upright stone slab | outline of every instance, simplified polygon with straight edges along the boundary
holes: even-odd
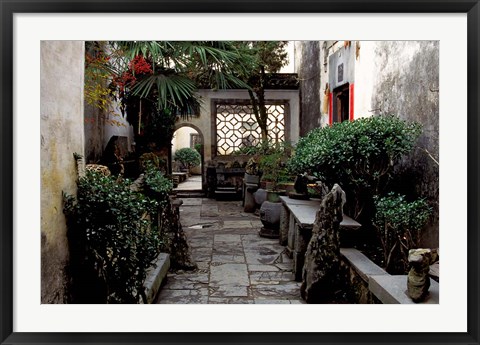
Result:
[[[345,202],[345,194],[339,185],[335,184],[331,191],[324,198],[317,213],[312,232],[312,236],[308,245],[303,268],[303,279],[301,289],[302,298],[308,303],[326,303],[331,302],[338,282],[338,275],[340,263],[339,225],[343,218],[343,206]]]
[[[159,218],[160,222],[163,221],[171,223],[165,227],[168,232],[166,233],[168,245],[167,249],[170,254],[171,266],[174,269],[192,270],[198,267],[192,258],[190,248],[189,248],[186,236],[181,224],[180,219],[179,207],[182,205],[182,201],[178,199],[171,199],[171,207],[165,207],[165,213]],[[162,228],[163,224],[159,223],[159,227]]]

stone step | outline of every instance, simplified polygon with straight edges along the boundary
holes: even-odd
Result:
[[[202,191],[176,191],[178,192],[176,194],[178,198],[201,198],[205,197],[205,193]]]

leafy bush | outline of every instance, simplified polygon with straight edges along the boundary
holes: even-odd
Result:
[[[384,268],[388,271],[391,267],[393,262],[400,267],[401,273],[405,273],[408,268],[408,250],[420,247],[421,231],[427,222],[432,210],[423,199],[410,202],[405,200],[405,196],[390,193],[385,197],[375,199],[376,214],[374,220],[374,224],[381,242],[384,256]]]
[[[175,161],[179,161],[181,163],[188,169],[197,166],[201,163],[201,157],[199,153],[195,150],[190,148],[181,148],[175,152],[174,159]]]
[[[259,164],[259,168],[262,172],[262,180],[272,182],[272,190],[275,191],[278,189],[278,183],[282,182],[286,182],[291,179],[287,172],[286,166],[286,162],[288,159],[290,151],[290,145],[286,143],[278,143],[274,145],[267,145],[263,144],[260,148],[258,156]]]
[[[70,262],[73,302],[84,303],[138,303],[144,294],[143,283],[146,277],[146,270],[158,255],[161,243],[158,230],[151,222],[149,218],[158,212],[158,202],[130,190],[128,180],[117,180],[92,171],[87,171],[85,177],[79,178],[77,197],[65,195],[64,211],[67,216],[71,257]]]
[[[394,164],[398,162],[402,156],[410,152],[414,147],[415,143],[421,132],[420,124],[406,122],[394,116],[386,116],[378,117],[361,118],[351,122],[347,121],[323,128],[315,129],[299,140],[293,157],[288,163],[288,167],[291,172],[297,174],[306,173],[314,175],[331,187],[335,183],[339,183],[347,193],[347,202],[350,196],[354,201],[351,211],[356,219],[361,214],[367,202],[371,204],[373,195],[381,194],[392,172]]]
[[[142,154],[139,158],[139,161],[140,171],[145,172],[149,166],[154,166],[152,167],[158,168],[160,165],[160,161],[159,157],[155,154],[151,152],[150,152]]]
[[[202,148],[202,144],[196,143],[198,144],[194,144],[194,149],[201,155]]]
[[[162,197],[166,195],[173,190],[173,182],[162,174],[158,169],[153,166],[146,167],[145,178],[145,185],[151,192],[160,194]]]

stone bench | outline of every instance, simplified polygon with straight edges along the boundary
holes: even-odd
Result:
[[[188,178],[188,174],[183,172],[173,172],[172,175],[173,182],[177,184],[177,185],[182,182],[183,182]]]
[[[315,199],[305,200],[291,199],[285,195],[280,197],[282,204],[280,228],[280,243],[287,246],[287,250],[291,258],[293,256],[295,281],[302,281],[302,272],[305,253],[312,234],[313,225],[315,220],[316,214],[320,207],[320,199]],[[344,214],[343,220],[340,224],[340,228],[344,230],[356,230],[362,225]]]
[[[371,303],[394,304],[415,304],[408,295],[407,290],[407,275],[390,275],[374,263],[362,253],[356,249],[352,248],[340,248],[342,264],[348,268],[345,281],[352,283],[353,282],[357,283],[349,288],[356,290],[354,294],[357,298],[352,302],[366,304]],[[430,278],[429,296],[420,304],[439,304],[439,283]]]

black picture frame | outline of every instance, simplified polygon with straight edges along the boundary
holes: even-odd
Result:
[[[0,344],[195,344],[206,343],[265,344],[269,343],[314,344],[362,344],[383,343],[408,344],[479,344],[479,250],[480,246],[478,233],[479,227],[479,137],[480,132],[479,121],[479,24],[480,6],[478,0],[423,0],[419,1],[351,0],[277,0],[233,0],[229,1],[215,0],[185,0],[103,1],[85,0],[81,1],[51,0],[28,1],[0,0],[1,22],[1,69],[0,102],[2,110],[0,121],[1,138],[0,155],[0,259]],[[468,276],[467,280],[468,296],[467,332],[463,333],[13,333],[13,184],[14,177],[13,159],[13,14],[18,13],[82,13],[88,12],[109,13],[163,13],[185,12],[194,13],[248,13],[253,11],[257,13],[440,13],[467,13],[468,17],[468,153],[468,244]]]

